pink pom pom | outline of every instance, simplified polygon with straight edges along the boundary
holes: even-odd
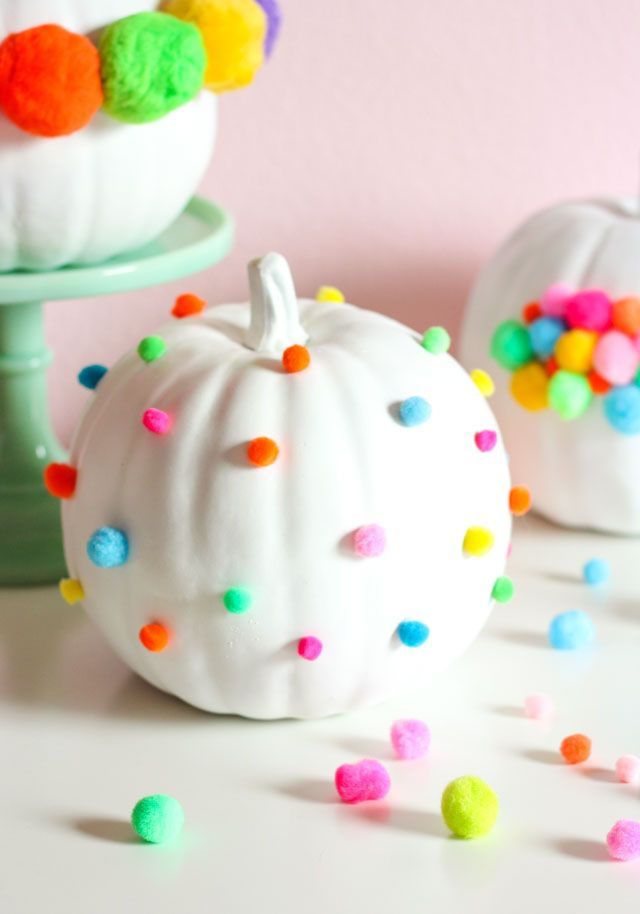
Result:
[[[621,783],[636,784],[640,781],[640,758],[633,755],[627,755],[620,758],[616,761],[615,768],[616,774]]]
[[[634,379],[638,366],[639,354],[632,340],[625,334],[615,329],[604,334],[597,343],[594,351],[593,364],[597,373],[612,385],[626,385]]]
[[[573,295],[566,301],[565,318],[570,327],[600,332],[607,330],[611,326],[612,312],[612,303],[610,298],[603,292],[599,290],[584,290]]]
[[[352,765],[344,764],[337,769],[335,775],[335,785],[340,798],[347,803],[357,803],[369,800],[383,799],[389,792],[391,782],[388,772],[380,762],[366,759]]]
[[[164,411],[153,408],[146,410],[142,418],[142,423],[148,430],[157,435],[165,435],[170,432],[172,425],[171,417]]]
[[[427,753],[430,745],[431,735],[429,728],[424,722],[416,719],[395,720],[391,729],[391,742],[397,756],[402,759],[418,759],[424,757]]]
[[[318,638],[311,636],[300,638],[298,645],[298,652],[299,656],[306,660],[313,661],[319,657],[323,648],[322,642]]]
[[[536,693],[530,695],[525,698],[524,705],[525,713],[527,717],[540,720],[549,718],[554,713],[554,704],[552,699],[549,695],[541,693]]]
[[[355,532],[353,536],[353,540],[355,552],[360,556],[365,557],[378,557],[384,553],[386,546],[386,534],[384,528],[376,524],[361,526]]]
[[[573,291],[570,287],[563,283],[558,283],[549,287],[543,295],[540,302],[542,312],[546,315],[560,318],[564,317],[567,300],[573,295]]]
[[[615,859],[623,861],[627,861],[636,858],[640,856],[640,822],[624,819],[616,822],[608,834],[606,840],[607,845],[610,855]]]
[[[483,430],[475,434],[474,438],[476,446],[481,452],[489,452],[494,448],[497,442],[497,433],[492,430]]]

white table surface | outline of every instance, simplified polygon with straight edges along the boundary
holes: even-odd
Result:
[[[564,532],[527,517],[518,521],[510,570],[518,590],[512,604],[496,607],[490,625],[464,658],[423,693],[402,697],[374,710],[317,722],[261,723],[207,716],[159,693],[126,671],[79,609],[65,606],[54,589],[0,592],[0,912],[7,914],[120,914],[131,911],[158,914],[304,914],[410,914],[472,910],[474,914],[637,911],[640,904],[640,862],[616,863],[608,858],[603,838],[617,818],[640,818],[640,788],[618,783],[611,769],[618,755],[640,752],[640,542]],[[495,831],[485,839],[466,843],[449,837],[439,815],[440,794],[450,779],[469,772],[484,777],[500,795],[501,813]],[[136,799],[153,792],[171,793],[183,803],[187,819],[183,840],[173,848],[144,845],[133,839],[127,820]],[[354,807],[339,804],[333,791],[333,772],[340,763],[375,756],[389,766],[393,789],[385,802]],[[579,653],[556,652],[547,645],[546,628],[553,613],[572,608],[591,610],[598,632],[597,646]],[[421,716],[433,729],[432,749],[426,761],[404,762],[393,760],[386,734],[395,717]],[[592,736],[592,761],[578,768],[562,763],[557,750],[563,736],[580,731]],[[614,573],[609,589],[598,593],[581,584],[583,561],[596,555],[610,560]],[[551,722],[527,721],[521,710],[525,694],[547,690],[556,701],[557,713]]]

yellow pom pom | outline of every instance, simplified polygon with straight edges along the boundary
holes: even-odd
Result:
[[[575,373],[585,374],[591,369],[592,365],[594,348],[598,339],[598,333],[581,329],[573,329],[560,336],[555,346],[555,355],[559,368]]]
[[[466,532],[463,544],[463,550],[466,555],[478,557],[482,556],[491,550],[494,544],[494,536],[488,529],[481,527],[470,527]]]
[[[321,286],[316,295],[316,301],[321,302],[330,302],[345,303],[345,296],[339,289],[329,286]]]
[[[264,62],[264,45],[267,28],[267,17],[261,6],[254,0],[168,0],[163,7],[163,11],[180,19],[194,23],[201,32],[207,53],[208,61],[204,84],[209,90],[220,93],[249,85]]]
[[[531,411],[538,411],[548,407],[548,390],[549,378],[543,366],[535,361],[519,368],[513,373],[511,381],[511,392],[516,401],[525,409]]]
[[[67,604],[72,605],[83,600],[85,595],[83,587],[80,581],[76,579],[62,579],[59,583],[59,590],[61,595]]]
[[[470,372],[470,377],[482,395],[489,398],[495,391],[495,385],[490,375],[486,372],[480,369],[475,369]]]

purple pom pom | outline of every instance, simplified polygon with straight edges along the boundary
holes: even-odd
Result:
[[[268,26],[265,41],[265,54],[267,58],[270,57],[278,38],[282,23],[282,13],[279,4],[276,0],[256,0],[266,14],[268,22]]]

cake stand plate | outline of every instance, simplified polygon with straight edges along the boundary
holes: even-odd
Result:
[[[43,472],[48,463],[65,459],[65,452],[53,433],[48,408],[46,372],[53,356],[45,345],[43,301],[91,297],[145,288],[193,274],[222,260],[231,249],[234,229],[232,219],[219,207],[201,198],[194,198],[180,217],[152,244],[99,265],[71,267],[40,273],[18,272],[0,275],[0,586],[32,585],[57,581],[65,572],[61,535],[59,502],[46,493],[43,482]]]

